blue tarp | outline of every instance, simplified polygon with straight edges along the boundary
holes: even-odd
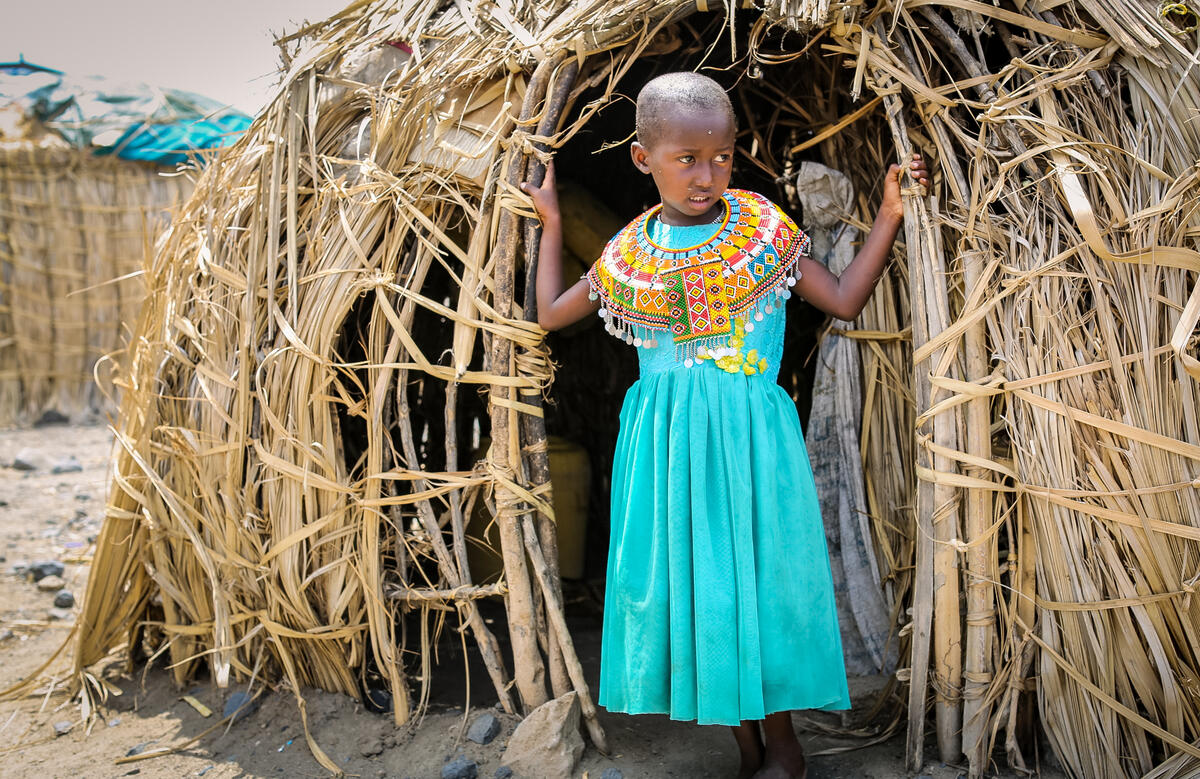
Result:
[[[0,103],[17,103],[28,117],[42,123],[77,148],[91,148],[98,154],[115,154],[121,158],[150,161],[162,165],[174,165],[188,159],[188,152],[217,148],[232,144],[251,123],[251,117],[215,100],[180,90],[154,87],[143,84],[124,84],[97,77],[73,77],[48,69],[28,65],[22,61],[0,66]]]

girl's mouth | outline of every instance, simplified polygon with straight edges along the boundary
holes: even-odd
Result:
[[[688,198],[688,202],[692,205],[697,207],[705,205],[711,202],[712,198],[706,195],[704,196],[692,196]]]

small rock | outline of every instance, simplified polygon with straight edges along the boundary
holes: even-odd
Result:
[[[58,721],[60,722],[55,722],[53,726],[55,731],[56,736],[62,736],[67,734],[72,730],[74,723],[70,721]]]
[[[510,779],[513,775],[513,770],[507,766],[501,765],[494,773],[494,779]]]
[[[55,425],[64,425],[69,423],[69,417],[55,409],[48,409],[33,423],[33,427],[37,428]]]
[[[107,727],[115,727],[119,725],[122,719],[118,717],[114,717],[107,721]]]
[[[53,621],[67,621],[73,619],[73,614],[70,609],[52,608],[47,611],[47,618]]]
[[[440,773],[441,779],[475,779],[478,775],[478,769],[475,762],[461,755],[443,766]]]
[[[359,741],[359,748],[360,754],[364,757],[372,757],[379,754],[383,751],[383,745],[381,739],[377,737],[368,736]]]
[[[39,561],[27,567],[26,572],[36,583],[48,576],[56,576],[61,577],[65,571],[65,567],[61,562],[55,561]]]
[[[602,773],[600,779],[624,779],[623,772],[619,769],[615,767],[607,767]]]
[[[547,779],[569,779],[584,750],[584,743],[579,732],[580,706],[577,693],[571,692],[538,707],[518,725],[509,742],[501,762],[513,769],[515,773]]]
[[[40,456],[36,450],[26,448],[17,453],[10,465],[11,468],[18,471],[32,471],[37,469],[40,460]]]
[[[9,569],[10,574],[16,576],[23,576],[29,569],[30,563],[29,565],[28,561],[21,560],[13,562]]]
[[[223,717],[233,717],[231,724],[242,720],[254,712],[257,708],[257,703],[249,694],[239,691],[230,695],[225,704],[223,711]]]
[[[14,636],[13,630],[9,629],[5,629],[0,632],[0,642],[6,641]]]
[[[56,594],[54,600],[54,606],[58,608],[69,609],[75,605],[75,599],[73,595],[70,591],[63,589]]]
[[[500,722],[496,716],[489,712],[484,712],[475,718],[467,732],[467,738],[471,741],[483,745],[489,744],[499,732],[501,727]]]
[[[59,575],[49,575],[36,580],[39,590],[48,592],[62,590],[65,584],[64,580]]]
[[[72,455],[69,456],[55,463],[51,469],[51,474],[61,474],[81,472],[83,469],[81,463]]]
[[[157,742],[154,741],[150,741],[137,744],[126,752],[126,756],[134,756],[142,753],[150,746]]]
[[[391,711],[392,703],[392,696],[387,690],[375,687],[366,687],[362,698],[365,709],[374,713],[386,713]]]

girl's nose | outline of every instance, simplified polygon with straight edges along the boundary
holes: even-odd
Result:
[[[701,163],[695,167],[695,185],[702,187],[707,187],[711,185],[713,177],[711,164]]]

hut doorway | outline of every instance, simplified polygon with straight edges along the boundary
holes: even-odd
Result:
[[[565,235],[564,270],[569,282],[584,272],[616,230],[659,201],[652,180],[636,171],[629,158],[637,90],[651,78],[670,71],[699,70],[728,89],[738,120],[737,153],[731,186],[766,194],[814,236],[815,256],[828,263],[842,225],[868,221],[886,163],[893,156],[887,138],[886,129],[869,120],[822,141],[814,136],[854,110],[850,78],[837,57],[821,57],[809,39],[772,30],[753,13],[742,13],[731,35],[726,16],[700,13],[664,28],[623,76],[615,92],[605,81],[579,90],[562,126],[571,127],[586,113],[602,105],[555,155]],[[868,521],[839,522],[838,505],[854,507],[841,513],[860,516],[866,507],[857,425],[851,425],[849,463],[843,468],[829,414],[834,381],[850,382],[845,375],[838,377],[821,339],[850,325],[833,321],[808,303],[795,296],[788,301],[788,330],[779,381],[793,399],[813,453],[839,596],[848,667],[859,674],[893,670],[897,651],[892,636],[894,589],[886,593]],[[604,577],[609,538],[610,483],[618,416],[625,390],[639,375],[635,351],[606,333],[598,320],[589,320],[548,336],[557,371],[546,415],[547,432],[579,445],[591,458],[585,577],[594,580]],[[797,178],[805,164],[839,171],[859,195],[851,211],[836,216],[837,228],[828,230],[804,213],[805,193],[797,191]],[[862,407],[863,395],[856,375],[851,386],[841,390],[852,406]],[[815,380],[820,386],[817,430],[809,426]],[[885,297],[893,293],[885,283],[879,293]]]

